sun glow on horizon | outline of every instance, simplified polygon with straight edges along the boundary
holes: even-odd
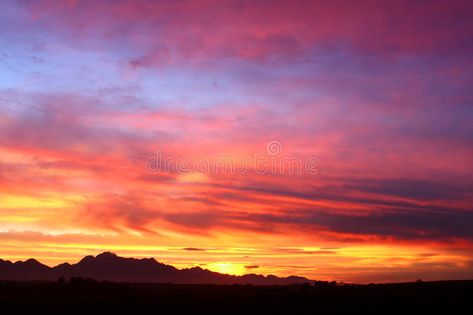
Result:
[[[241,275],[245,274],[245,269],[243,265],[227,262],[213,262],[205,266],[207,270],[208,269],[212,271],[225,274],[236,275]]]

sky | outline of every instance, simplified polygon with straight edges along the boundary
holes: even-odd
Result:
[[[313,279],[364,283],[473,278],[473,5],[471,1],[217,1],[212,0],[194,1],[4,1],[0,1],[0,258],[16,261],[33,257],[51,266],[67,261],[73,263],[87,255],[110,251],[128,257],[151,257],[179,268],[198,266],[215,271],[240,275],[248,273],[303,276]]]

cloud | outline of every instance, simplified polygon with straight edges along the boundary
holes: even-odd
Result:
[[[97,227],[119,231],[123,231],[129,229],[148,234],[155,234],[159,233],[149,226],[161,217],[159,209],[150,208],[146,205],[143,197],[130,195],[112,195],[106,195],[84,204],[76,217],[75,223],[86,227],[91,225]]]
[[[458,238],[473,241],[473,235],[470,222],[473,219],[471,211],[449,211],[447,208],[446,211],[440,212],[430,211],[432,212],[407,212],[403,211],[399,212],[378,212],[366,214],[341,214],[317,211],[312,212],[304,211],[297,213],[282,215],[274,215],[268,214],[243,216],[243,220],[258,221],[268,224],[285,225],[297,229],[303,229],[309,233],[317,231],[321,232],[328,231],[340,234],[369,235],[398,239],[417,240],[422,239],[439,241]]]
[[[188,251],[205,251],[207,250],[203,248],[187,247],[185,248],[183,248],[183,250]]]
[[[446,182],[438,182],[431,180],[424,180],[409,178],[404,179],[385,179],[363,180],[353,180],[351,188],[353,189],[370,193],[378,193],[394,197],[401,197],[413,200],[460,200],[467,199],[470,193],[473,189],[473,185],[470,183],[458,183],[454,184]],[[343,188],[348,189],[348,185]]]
[[[96,46],[135,47],[141,53],[131,60],[133,66],[157,66],[175,61],[174,57],[196,59],[208,56],[267,60],[273,58],[282,58],[292,60],[296,57],[304,57],[307,50],[317,47],[331,47],[339,45],[348,45],[365,52],[392,55],[410,53],[443,53],[472,48],[467,30],[472,21],[467,13],[472,11],[469,1],[460,1],[447,5],[440,1],[430,2],[428,8],[420,2],[404,1],[389,4],[366,1],[355,3],[334,1],[329,4],[311,1],[275,1],[270,7],[263,1],[244,3],[236,1],[222,2],[210,1],[197,3],[164,1],[151,3],[146,1],[103,3],[78,2],[73,5],[54,1],[45,1],[40,4],[30,3],[19,5],[33,18],[28,21],[27,28],[39,27],[43,30],[56,33],[65,38],[71,37],[70,44]],[[375,26],[369,29],[366,25]],[[88,18],[84,23],[86,14]]]

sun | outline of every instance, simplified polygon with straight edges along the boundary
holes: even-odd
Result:
[[[214,262],[216,263],[211,263],[207,266],[209,270],[220,273],[235,275],[240,275],[244,274],[245,270],[244,266],[240,264],[231,263],[227,262]]]

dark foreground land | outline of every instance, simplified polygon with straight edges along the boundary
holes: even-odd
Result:
[[[381,314],[394,312],[426,314],[430,313],[463,314],[473,314],[473,281],[447,281],[395,284],[358,285],[306,284],[279,286],[227,285],[184,285],[162,284],[135,284],[100,282],[78,278],[69,281],[45,282],[26,282],[0,281],[0,313],[5,314],[31,313],[91,314],[112,314],[117,313],[140,314],[179,314],[183,311],[214,313],[282,313],[293,314],[300,312],[318,314],[352,314],[356,312]]]

